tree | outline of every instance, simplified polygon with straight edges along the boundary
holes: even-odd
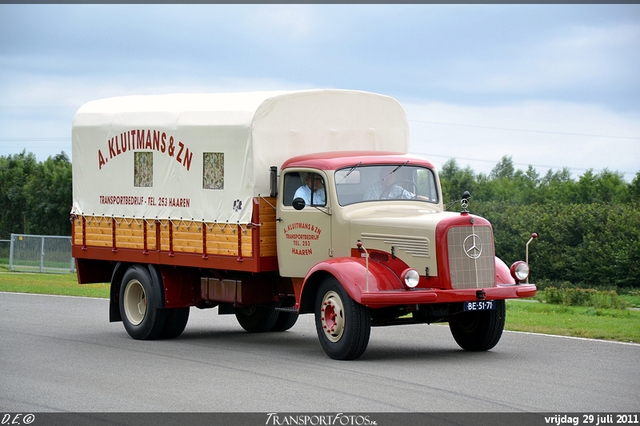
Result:
[[[465,169],[461,169],[458,165],[456,160],[452,158],[448,160],[443,166],[440,176],[443,194],[443,201],[446,203],[455,200],[461,199],[464,192],[468,191],[473,194],[475,187],[475,176],[473,171],[468,165]]]
[[[540,185],[542,202],[576,203],[576,182],[572,179],[570,169],[565,167],[561,170],[554,172],[550,169],[542,180]]]
[[[0,157],[0,219],[0,238],[9,238],[11,233],[27,234],[70,235],[69,215],[72,202],[72,179],[71,164],[67,155],[63,152],[54,157],[50,157],[43,163],[38,163],[33,153],[26,154],[26,150],[19,154]]]
[[[36,169],[25,186],[27,197],[27,204],[30,217],[26,227],[26,232],[33,234],[58,235],[70,235],[70,225],[69,220],[72,203],[72,167],[68,157],[64,151],[54,157],[50,157]]]
[[[629,186],[629,197],[630,201],[640,201],[640,172],[639,170]]]
[[[606,168],[598,174],[596,183],[598,184],[596,190],[597,192],[598,202],[605,202],[626,203],[629,192],[629,185],[624,180],[624,175],[618,171],[612,172]]]
[[[605,168],[600,174],[594,174],[593,169],[589,169],[580,178],[577,185],[577,195],[579,199],[575,202],[586,204],[601,202],[628,202],[627,198],[629,193],[629,185],[624,181],[623,174],[616,172],[612,172]]]
[[[516,194],[514,176],[515,178],[515,169],[513,163],[512,158],[507,156],[503,156],[499,163],[493,168],[489,175],[489,189],[488,193],[483,194],[486,199],[490,200],[512,202],[518,202],[514,198]]]
[[[25,233],[26,223],[28,219],[28,213],[26,207],[27,203],[27,199],[24,187],[28,179],[33,173],[37,166],[37,162],[34,153],[27,154],[24,149],[23,152],[19,154],[0,157],[0,207],[0,238],[9,238],[11,233]]]
[[[539,188],[541,181],[539,173],[529,164],[527,171],[517,170],[514,175],[515,187],[516,194],[514,194],[514,201],[519,203],[530,204],[538,202],[541,202],[541,192]]]
[[[496,165],[492,170],[489,176],[492,179],[513,179],[515,172],[515,168],[513,162],[512,157],[504,156],[502,158]]]

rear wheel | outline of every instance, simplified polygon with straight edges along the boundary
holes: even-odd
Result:
[[[299,314],[296,312],[279,311],[276,322],[270,331],[284,331],[288,330],[294,326],[297,321]]]
[[[491,349],[497,344],[501,337],[505,322],[505,317],[506,309],[504,300],[497,300],[497,305],[495,310],[471,312],[465,312],[459,315],[456,319],[449,322],[450,329],[454,338],[460,347],[469,351],[485,351]]]
[[[122,319],[125,329],[132,338],[139,340],[149,340],[157,338],[163,330],[166,322],[166,312],[163,308],[159,289],[154,283],[147,269],[139,265],[133,265],[125,273],[121,284],[119,302]]]
[[[166,320],[165,325],[159,336],[161,338],[169,339],[177,337],[184,331],[188,321],[190,309],[189,307],[183,307],[181,308],[176,308],[166,309]]]
[[[248,307],[236,308],[235,313],[237,319],[242,328],[251,333],[255,333],[266,332],[272,329],[276,323],[278,318],[278,312],[274,308],[262,306],[252,306]]]
[[[319,287],[316,298],[315,319],[317,332],[322,348],[329,357],[340,360],[349,360],[358,358],[363,354],[367,347],[370,335],[371,323],[370,313],[368,308],[355,302],[334,277],[328,277]]]

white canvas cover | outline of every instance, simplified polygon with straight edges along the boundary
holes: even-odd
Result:
[[[251,222],[252,197],[269,195],[269,166],[280,167],[285,160],[294,156],[326,151],[367,150],[409,152],[409,131],[405,112],[395,99],[373,93],[339,90],[309,90],[309,91],[220,94],[181,94],[119,97],[89,102],[78,110],[73,123],[73,214],[125,218],[165,219],[247,224]]]

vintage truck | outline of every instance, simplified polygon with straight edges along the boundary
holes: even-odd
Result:
[[[463,212],[445,212],[438,175],[431,162],[409,153],[409,126],[403,107],[391,97],[365,92],[341,90],[300,91],[221,94],[184,94],[118,97],[89,102],[79,109],[73,121],[73,250],[80,284],[110,282],[110,321],[120,321],[133,339],[175,338],[185,330],[191,307],[218,309],[219,314],[235,314],[240,325],[248,332],[286,331],[294,325],[299,314],[313,313],[321,347],[333,359],[360,358],[368,345],[371,326],[448,322],[455,341],[467,351],[489,350],[498,343],[505,323],[505,299],[535,296],[537,286],[525,283],[530,269],[525,262],[515,262],[511,268],[495,256],[492,224],[467,210],[468,197],[462,198]]]

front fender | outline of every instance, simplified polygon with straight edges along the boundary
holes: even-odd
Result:
[[[510,273],[510,268],[499,258],[495,256],[495,277],[496,285],[505,284],[515,284],[515,280]]]
[[[330,259],[316,264],[305,277],[302,288],[301,308],[308,312],[310,307],[309,301],[315,299],[315,292],[319,284],[326,275],[332,275],[338,280],[347,292],[357,303],[362,303],[362,293],[395,290],[400,290],[404,288],[398,275],[382,264],[369,260],[367,272],[367,259],[352,257]]]

